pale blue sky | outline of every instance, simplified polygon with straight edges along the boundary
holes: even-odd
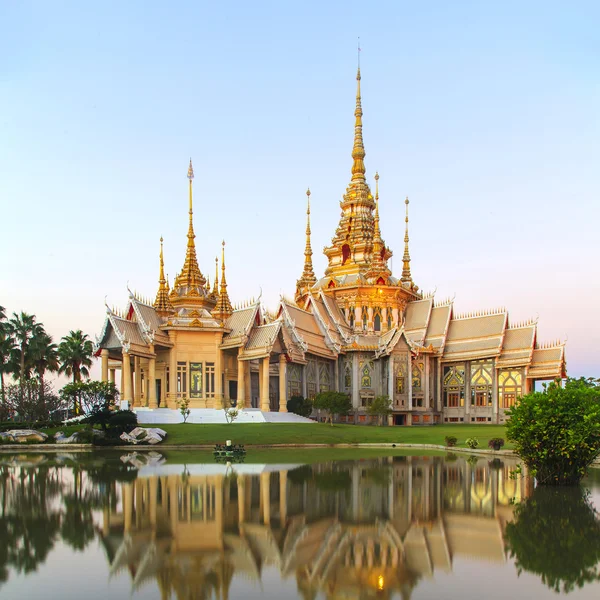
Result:
[[[126,284],[151,297],[157,288],[159,236],[164,235],[166,268],[171,278],[183,263],[187,222],[187,161],[194,158],[196,239],[201,270],[212,278],[220,240],[226,238],[229,291],[234,304],[259,293],[273,309],[281,292],[292,296],[303,262],[306,187],[311,187],[314,264],[319,276],[326,265],[321,249],[330,242],[339,218],[339,201],[350,178],[357,35],[361,38],[362,81],[367,175],[379,170],[383,237],[395,252],[394,272],[401,270],[404,196],[410,196],[412,270],[417,284],[441,298],[454,295],[457,312],[506,305],[513,320],[539,316],[539,339],[568,338],[567,356],[570,375],[600,375],[599,277],[600,51],[600,5],[596,2],[125,2],[0,2],[0,303],[10,311],[33,311],[56,338],[77,327],[93,335],[102,329],[105,294],[110,304],[126,304]]]

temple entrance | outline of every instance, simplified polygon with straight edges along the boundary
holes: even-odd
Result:
[[[394,415],[394,425],[406,425],[406,415]]]
[[[162,394],[162,384],[161,386],[162,380],[160,379],[156,379],[155,382],[157,405],[159,408],[161,405],[161,401],[162,397],[161,392]]]
[[[232,406],[237,406],[237,397],[238,383],[239,382],[230,380],[229,383],[229,397],[231,405]]]
[[[260,403],[259,388],[259,373],[253,372],[250,374],[251,382],[251,396],[250,400],[251,400],[250,404],[252,408],[258,408]]]

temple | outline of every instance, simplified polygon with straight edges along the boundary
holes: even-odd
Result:
[[[282,297],[276,311],[266,311],[260,300],[249,300],[234,309],[227,290],[224,241],[222,245],[220,275],[218,261],[212,286],[200,269],[196,253],[193,219],[193,166],[189,164],[189,219],[185,260],[171,287],[164,272],[163,241],[161,237],[158,288],[154,302],[130,291],[125,310],[107,309],[104,327],[95,345],[102,362],[102,379],[116,381],[116,370],[121,372],[121,399],[139,411],[161,411],[163,422],[183,398],[188,398],[192,409],[222,409],[231,406],[285,414],[291,396],[314,398],[319,392],[334,390],[346,393],[352,398],[353,414],[341,418],[343,422],[369,423],[368,406],[379,395],[389,396],[393,409],[389,424],[404,425],[449,422],[503,423],[505,412],[522,395],[534,389],[535,381],[566,377],[564,342],[540,344],[537,339],[537,320],[512,323],[506,309],[483,310],[467,314],[456,314],[452,300],[440,300],[422,292],[413,279],[409,243],[409,199],[404,200],[406,209],[401,276],[396,278],[389,267],[392,251],[383,239],[379,213],[379,176],[376,172],[374,196],[366,177],[360,68],[358,72],[351,179],[340,203],[341,217],[330,246],[324,249],[328,264],[322,277],[317,279],[313,270],[310,221],[310,189],[307,193],[307,215],[304,266],[292,300]]]

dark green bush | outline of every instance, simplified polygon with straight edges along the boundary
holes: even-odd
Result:
[[[506,441],[502,438],[493,438],[488,441],[488,447],[494,450],[494,451],[498,451],[504,446],[505,442]]]
[[[287,410],[292,413],[297,414],[301,416],[308,417],[311,415],[313,409],[313,405],[312,401],[301,396],[292,396],[287,403]]]
[[[445,443],[447,447],[452,447],[456,446],[458,440],[457,439],[455,436],[446,436],[445,439]]]
[[[553,485],[572,485],[578,483],[586,473],[588,467],[600,452],[600,389],[582,378],[577,380],[568,379],[564,387],[552,382],[543,392],[533,392],[519,399],[516,405],[508,411],[507,436],[514,444],[515,450],[540,484]]]
[[[352,405],[349,395],[339,392],[329,391],[317,394],[314,401],[314,406],[316,409],[323,410],[327,413],[327,418],[333,426],[333,417],[336,415],[347,415],[352,409]]]

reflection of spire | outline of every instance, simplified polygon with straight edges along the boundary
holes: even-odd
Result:
[[[160,258],[159,281],[159,287],[154,304],[155,309],[159,315],[164,316],[168,315],[173,311],[173,307],[169,299],[169,289],[168,282],[165,278],[164,271],[163,244],[163,239],[161,236],[160,241]]]
[[[409,201],[408,196],[405,200],[406,209],[405,224],[404,250],[403,261],[403,268],[402,272],[401,281],[407,283],[412,283],[412,280],[410,268],[409,240],[408,227],[409,218],[408,217],[408,209]]]
[[[356,79],[357,79],[357,89],[355,115],[355,129],[354,142],[352,154],[353,162],[352,171],[352,181],[365,181],[365,166],[364,164],[365,152],[362,135],[362,120],[361,91],[360,84],[361,78],[360,71],[360,67],[358,67]]]

